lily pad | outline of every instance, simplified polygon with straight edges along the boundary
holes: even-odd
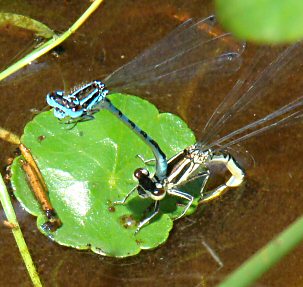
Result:
[[[181,213],[184,207],[177,205],[178,199],[168,196],[161,202],[159,215],[134,236],[134,232],[138,223],[144,216],[145,212],[152,200],[139,198],[138,194],[134,193],[124,206],[120,205],[113,206],[112,202],[123,198],[137,183],[132,174],[136,168],[145,166],[136,155],[141,154],[145,159],[153,158],[153,154],[145,143],[118,119],[105,109],[95,114],[95,120],[80,123],[71,129],[69,125],[63,124],[53,116],[53,111],[42,112],[26,125],[21,141],[29,148],[44,178],[49,190],[49,197],[63,224],[57,231],[47,235],[60,244],[80,249],[90,249],[97,253],[110,256],[123,257],[137,254],[142,249],[154,248],[165,242],[173,225],[172,220]],[[187,146],[195,142],[194,134],[180,118],[168,113],[159,113],[155,106],[137,97],[118,94],[111,94],[110,98],[114,104],[156,140],[169,158]],[[25,175],[20,165],[20,157],[15,159],[12,168],[12,184],[17,198],[28,212],[38,217],[37,224],[40,231],[46,233],[40,228],[46,219],[26,182]],[[197,200],[189,212],[193,212],[197,204]],[[154,166],[147,166],[152,171]]]
[[[277,43],[286,43],[298,41],[303,38],[303,1],[293,0],[264,0],[260,1],[252,0],[228,0],[216,0],[216,13],[220,22],[224,25],[227,30],[231,32],[236,36],[240,38],[266,44]]]

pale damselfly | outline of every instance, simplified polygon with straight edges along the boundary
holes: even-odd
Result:
[[[291,95],[298,96],[297,92],[302,92],[303,82],[297,81],[295,87],[288,87],[288,78],[296,74],[297,69],[303,67],[303,42],[291,46],[285,50],[261,72],[256,73],[258,66],[264,64],[264,56],[265,50],[260,50],[253,59],[254,63],[245,67],[243,75],[215,111],[204,128],[201,140],[195,144],[186,148],[168,160],[167,173],[165,179],[160,179],[156,172],[152,176],[147,168],[139,168],[133,173],[139,183],[120,201],[116,201],[115,204],[124,204],[131,194],[136,191],[141,198],[150,198],[154,200],[152,213],[138,224],[135,234],[153,218],[158,214],[160,201],[168,195],[179,197],[188,201],[182,213],[176,219],[183,217],[194,201],[193,196],[180,190],[180,186],[199,178],[204,178],[200,191],[200,203],[205,203],[214,199],[221,195],[229,189],[240,186],[244,180],[245,171],[227,150],[232,146],[277,126],[285,126],[303,118],[303,96],[296,99],[270,113],[266,111],[265,115],[256,119],[258,111],[254,105],[257,100],[269,100],[269,96],[282,87],[291,88]],[[225,183],[206,193],[204,188],[210,176],[209,166],[213,164],[223,164],[231,175]],[[221,132],[226,133],[225,129],[232,120],[237,120],[238,115],[251,115],[254,119],[250,123],[222,136]],[[263,107],[259,105],[259,110]]]

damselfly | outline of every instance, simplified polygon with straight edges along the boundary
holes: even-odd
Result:
[[[303,117],[303,96],[256,120],[219,138],[215,139],[226,127],[226,123],[237,117],[240,111],[246,114],[252,113],[254,119],[259,112],[253,105],[256,101],[266,98],[283,83],[287,85],[288,76],[295,74],[297,68],[303,66],[303,43],[297,43],[284,51],[260,73],[253,73],[253,67],[246,68],[243,78],[240,78],[234,87],[215,111],[203,130],[202,139],[194,145],[190,146],[168,160],[167,173],[164,179],[159,178],[156,171],[154,175],[150,175],[149,171],[145,168],[138,168],[133,174],[138,180],[138,184],[120,201],[114,203],[123,205],[133,192],[137,191],[140,197],[154,199],[153,213],[139,223],[136,233],[153,218],[159,213],[159,202],[168,195],[176,196],[187,200],[184,210],[178,218],[183,217],[194,200],[193,196],[180,190],[181,186],[191,181],[203,177],[203,182],[200,191],[200,203],[205,203],[218,197],[231,188],[239,186],[243,182],[245,174],[244,170],[227,150],[230,147],[251,137],[264,132],[274,127],[287,125]],[[223,184],[205,194],[205,186],[209,177],[209,168],[210,164],[223,164],[231,174],[230,178]],[[259,51],[258,56],[254,57],[254,69],[264,62],[263,53]],[[300,93],[302,86],[299,81],[292,88],[294,94],[296,87]]]
[[[62,119],[67,118],[77,122],[92,119],[94,114],[102,109],[107,109],[119,118],[139,136],[153,151],[156,161],[156,170],[157,178],[161,180],[166,178],[167,161],[165,155],[156,142],[112,104],[106,96],[109,91],[105,88],[105,84],[111,88],[111,92],[120,92],[127,91],[135,94],[139,87],[146,87],[165,83],[165,88],[168,92],[173,88],[185,82],[189,81],[192,77],[217,71],[221,73],[237,70],[241,61],[239,57],[243,51],[245,44],[234,40],[230,34],[224,32],[218,27],[214,15],[205,19],[195,21],[191,19],[183,23],[162,40],[130,62],[120,68],[107,77],[102,82],[98,80],[89,83],[66,95],[63,91],[56,91],[47,95],[47,103],[54,108],[54,114],[57,118]]]

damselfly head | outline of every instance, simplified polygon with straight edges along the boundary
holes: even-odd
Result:
[[[65,117],[69,117],[74,118],[81,117],[83,113],[83,111],[79,105],[77,105],[76,101],[71,98],[64,96],[64,92],[62,91],[55,91],[55,92],[48,93],[46,97],[47,103],[48,105],[54,108],[54,114],[56,118],[60,119],[64,119]]]
[[[149,171],[147,169],[143,168],[137,168],[134,173],[134,177],[138,180],[139,184],[144,190],[148,190],[150,191],[156,188],[155,183],[149,175],[150,175]]]
[[[134,175],[136,179],[138,179],[139,184],[137,188],[138,193],[140,197],[145,198],[150,198],[154,200],[160,200],[164,198],[166,194],[166,189],[165,189],[163,184],[156,182],[149,176],[150,174],[148,170],[144,168],[139,168],[135,170]]]
[[[65,111],[62,109],[60,108],[63,106],[62,99],[63,101],[64,92],[62,91],[56,91],[47,94],[46,99],[48,105],[54,108],[54,114],[56,118],[61,119],[65,118],[66,116]]]
[[[56,91],[48,93],[46,97],[46,102],[47,100],[48,105],[53,106],[56,102],[57,104],[58,100],[62,100],[63,96],[64,96],[64,92],[62,91]]]
[[[139,180],[146,177],[149,177],[150,174],[148,170],[144,168],[139,168],[135,170],[134,173],[134,177]]]

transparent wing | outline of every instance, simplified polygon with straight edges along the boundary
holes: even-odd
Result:
[[[303,58],[303,48],[302,42],[293,45],[286,49],[273,61],[263,69],[263,66],[269,61],[265,59],[272,50],[266,49],[259,50],[256,56],[252,57],[253,63],[247,65],[242,76],[231,91],[225,98],[215,111],[203,130],[201,141],[202,146],[211,147],[218,145],[235,137],[240,137],[232,143],[235,144],[245,139],[240,135],[249,130],[255,130],[247,138],[252,136],[256,133],[260,133],[272,127],[277,126],[289,121],[297,118],[298,114],[292,112],[295,108],[300,108],[302,102],[301,98],[283,106],[270,114],[264,107],[271,101],[274,101],[274,96],[281,90],[290,91],[292,97],[298,97],[302,91],[303,85],[303,80],[297,81],[295,86],[288,90],[289,79],[296,74],[297,70],[302,68]],[[229,126],[227,125],[231,122],[235,125],[240,117],[245,117],[252,123],[238,129],[234,129],[235,132],[228,133]],[[224,132],[227,136],[221,136]],[[260,120],[256,120],[258,116]],[[261,128],[260,126],[266,124]],[[216,137],[220,139],[215,140]]]
[[[236,41],[230,34],[222,31],[217,24],[214,16],[207,17],[209,18],[196,20],[190,19],[179,26],[167,36],[150,48],[125,65],[115,71],[103,80],[111,91],[137,91],[138,87],[143,87],[162,84],[171,87],[179,86],[193,77],[220,70],[221,75],[226,72],[230,73],[238,69],[241,63],[240,56],[245,47],[245,43]]]
[[[257,135],[263,133],[272,128],[282,126],[286,126],[295,122],[303,119],[303,95],[297,99],[268,115],[237,130],[232,132],[229,134],[212,143],[209,147],[215,149],[226,149],[226,148],[241,142],[247,139]]]
[[[4,79],[0,81],[0,86],[5,86],[9,85],[13,81],[14,83],[19,82],[26,78],[31,77],[42,71],[44,71],[49,68],[50,64],[51,63],[47,62],[44,58],[44,61],[40,61],[36,60],[33,61],[22,69],[16,72]],[[1,71],[3,71],[14,63],[16,62],[25,56],[44,42],[43,41],[40,37],[36,37],[38,38],[30,39],[27,44],[24,45],[20,51],[18,51],[16,55],[11,58],[7,61],[5,63],[1,69]],[[6,50],[5,46],[1,49]],[[1,58],[1,65],[2,63],[3,62]]]
[[[51,63],[46,61],[42,62],[37,61],[33,61],[22,69],[9,76],[0,82],[0,86],[6,86],[11,84],[11,82],[17,83],[22,81],[27,78],[35,76],[39,73],[41,73],[50,68],[51,64]]]

